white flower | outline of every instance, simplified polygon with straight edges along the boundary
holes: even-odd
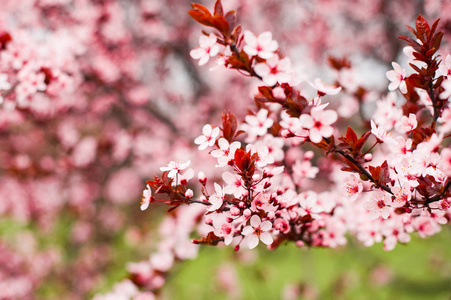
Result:
[[[222,206],[225,194],[224,195],[224,191],[219,184],[215,183],[214,184],[215,190],[215,194],[210,195],[209,200],[209,201],[211,204],[211,206],[206,210],[210,211],[214,211],[218,209]]]
[[[284,58],[279,60],[279,55],[275,55],[268,59],[267,59],[265,63],[258,63],[254,68],[255,72],[261,77],[264,83],[268,86],[272,86],[278,83],[283,84],[281,83],[286,83],[290,81],[292,76],[290,74],[293,72],[291,68],[291,62],[288,58]]]
[[[337,120],[338,116],[336,112],[332,110],[321,110],[314,107],[309,114],[302,114],[300,117],[300,123],[303,128],[309,129],[309,136],[310,140],[314,143],[318,143],[322,141],[323,137],[327,138],[331,136],[334,130],[332,126],[329,126]]]
[[[268,110],[264,109],[260,109],[256,116],[250,115],[246,115],[245,118],[246,123],[250,126],[248,130],[246,130],[249,135],[256,136],[262,136],[266,134],[268,129],[273,125],[274,121],[273,119],[269,118],[268,117]]]
[[[190,160],[189,160],[185,162],[179,162],[181,161],[175,162],[176,161],[171,161],[167,167],[160,167],[160,170],[164,172],[165,171],[169,171],[168,176],[170,178],[175,178],[176,175],[180,173],[180,171],[186,169],[190,164]]]
[[[151,190],[149,185],[147,185],[145,190],[143,191],[141,203],[140,209],[143,211],[147,209],[150,203],[152,195],[151,194]]]
[[[216,140],[216,139],[219,135],[219,131],[220,131],[219,127],[217,127],[213,129],[211,125],[210,124],[206,124],[205,126],[204,124],[202,131],[203,135],[200,136],[195,139],[194,143],[199,145],[198,150],[203,150],[207,148],[207,147],[211,147],[215,144]]]
[[[209,36],[202,35],[199,40],[200,47],[194,49],[190,51],[190,56],[194,59],[200,59],[199,61],[199,65],[203,65],[207,63],[208,62],[210,57],[214,57],[215,56],[219,53],[220,49],[219,43],[218,45],[217,42],[217,38],[214,34],[210,34]]]
[[[318,78],[316,78],[313,83],[309,81],[308,82],[310,85],[318,91],[318,95],[320,96],[327,95],[334,95],[338,94],[341,90],[343,88],[339,87],[336,87],[336,86],[325,83]]]
[[[257,37],[250,31],[246,30],[244,33],[244,42],[247,44],[243,48],[244,52],[251,56],[259,56],[260,58],[267,59],[271,58],[274,54],[274,53],[278,48],[278,44],[276,40],[272,40],[272,33],[268,31],[262,33]]]
[[[388,88],[391,92],[392,91],[396,90],[399,86],[400,92],[404,94],[407,93],[407,88],[405,80],[406,75],[406,71],[400,67],[400,65],[395,62],[392,62],[393,70],[386,72],[386,76],[391,82]]]
[[[253,215],[250,220],[250,226],[247,226],[242,229],[242,234],[247,237],[247,242],[249,249],[255,248],[258,244],[260,239],[264,244],[269,245],[273,243],[273,239],[268,231],[272,229],[272,223],[268,221],[261,222],[260,216]]]
[[[241,147],[241,143],[237,141],[236,141],[231,144],[224,138],[220,138],[218,141],[218,146],[219,144],[220,149],[213,150],[211,153],[212,156],[218,159],[218,165],[215,166],[218,167],[223,167],[227,165],[229,161],[234,159],[235,151],[239,148]]]

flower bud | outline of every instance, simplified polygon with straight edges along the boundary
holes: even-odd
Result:
[[[205,186],[207,182],[207,178],[204,173],[205,172],[200,171],[198,174],[198,179],[201,184]]]
[[[243,214],[245,218],[249,218],[250,217],[252,213],[250,209],[245,209],[243,212]]]
[[[231,208],[230,211],[231,215],[234,216],[238,216],[241,212],[241,210],[237,207],[235,206]]]
[[[206,216],[204,220],[206,221],[204,222],[208,225],[211,225],[212,227],[213,223],[213,222],[211,218],[207,216]]]
[[[187,199],[191,199],[193,196],[193,191],[190,189],[189,189],[185,192],[185,196]]]
[[[368,162],[372,160],[372,154],[370,153],[368,153],[364,155],[364,159],[367,163]]]
[[[305,152],[304,156],[304,160],[311,160],[314,156],[314,152],[310,150],[310,151]]]

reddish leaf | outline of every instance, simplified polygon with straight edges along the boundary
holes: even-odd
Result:
[[[195,244],[212,245],[216,245],[221,241],[224,239],[215,235],[214,232],[209,232],[206,236],[199,239],[194,239],[191,241]]]
[[[247,162],[248,162],[246,153],[245,151],[241,149],[237,149],[235,152],[234,157],[235,163],[238,169],[242,172],[246,172],[247,166]]]
[[[389,170],[388,164],[386,160],[382,163],[382,164],[380,168],[381,171],[380,172],[379,182],[382,183],[386,184],[387,183],[390,181]]]
[[[235,28],[234,29],[232,33],[232,37],[233,35],[233,33],[238,29],[236,28],[240,27],[239,29],[241,32],[241,28],[239,24],[237,27],[235,27],[236,23],[236,11],[233,10],[226,13],[225,18],[231,28]]]
[[[214,14],[217,15],[221,15],[222,17],[223,13],[223,8],[221,2],[221,0],[217,0],[215,4],[214,10]]]
[[[424,43],[427,42],[431,32],[429,25],[422,15],[421,14],[417,17],[416,24],[416,28],[417,32],[416,36]]]
[[[356,134],[352,128],[348,126],[346,134],[346,141],[351,144],[354,145],[358,138]]]
[[[213,27],[214,27],[220,31],[224,36],[229,36],[229,25],[226,19],[221,15],[214,15],[213,20]]]
[[[202,24],[206,26],[214,27],[213,22],[213,17],[206,7],[202,5],[198,4],[192,4],[191,3],[193,10],[188,11],[188,12],[193,19]]]
[[[355,144],[354,151],[356,151],[358,153],[360,152],[367,140],[371,134],[371,131],[368,131],[364,133]]]

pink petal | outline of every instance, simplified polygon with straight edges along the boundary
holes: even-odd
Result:
[[[254,234],[253,234],[248,237],[247,243],[249,247],[249,249],[253,249],[254,248],[258,245],[259,241],[259,238]]]
[[[264,244],[269,245],[273,243],[273,239],[271,235],[267,232],[265,232],[260,235],[260,239]]]
[[[269,231],[272,227],[272,223],[269,221],[266,221],[262,222],[260,227],[262,231]]]
[[[254,230],[251,226],[247,226],[243,228],[242,231],[242,235],[246,235],[245,236],[250,234],[254,232]]]
[[[320,143],[322,140],[322,136],[320,132],[317,128],[311,128],[309,133],[309,137],[312,142],[315,143]]]
[[[261,222],[261,220],[259,216],[255,215],[254,214],[251,218],[250,222],[251,226],[255,228],[260,226]]]

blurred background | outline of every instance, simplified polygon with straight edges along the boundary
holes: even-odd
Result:
[[[127,264],[147,259],[161,239],[158,229],[166,211],[166,206],[156,205],[143,212],[138,208],[145,182],[171,160],[191,160],[193,168],[215,178],[214,162],[193,143],[205,123],[220,125],[222,111],[231,110],[241,121],[249,110],[254,110],[253,97],[259,82],[229,70],[209,70],[215,63],[200,68],[188,53],[196,47],[203,27],[189,18],[190,0],[1,0],[0,31],[0,299],[85,299],[110,290],[116,282],[128,277]],[[384,252],[380,244],[367,249],[350,239],[347,246],[339,249],[301,249],[286,244],[273,253],[261,247],[256,251],[235,253],[233,249],[200,247],[198,258],[179,263],[168,273],[159,295],[162,299],[215,298],[234,299],[451,299],[451,231],[445,226],[441,233],[427,240],[416,237],[406,246],[398,245],[394,251]],[[396,36],[409,34],[404,24],[412,25],[420,12],[430,21],[441,18],[440,28],[445,32],[442,54],[448,53],[451,30],[451,2],[436,0],[323,0],[313,1],[291,0],[223,0],[225,10],[237,10],[239,24],[257,34],[269,30],[279,43],[282,54],[291,58],[294,68],[302,79],[321,78],[326,81],[334,76],[327,61],[329,56],[346,57],[353,65],[350,85],[362,86],[372,91],[373,99],[387,92],[388,81],[384,75],[393,60],[403,62],[403,42]],[[331,104],[352,124],[357,100],[350,97]],[[214,1],[199,1],[213,10]]]

